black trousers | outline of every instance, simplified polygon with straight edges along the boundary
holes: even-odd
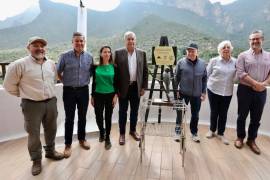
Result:
[[[100,132],[100,136],[104,137],[104,132],[107,140],[109,138],[111,129],[112,119],[113,108],[112,101],[115,94],[114,93],[104,94],[99,93],[95,93],[94,97],[93,95],[94,101],[94,108],[96,116],[96,122]],[[104,127],[104,117],[103,115],[104,111],[104,107],[105,109],[105,130]],[[106,130],[106,134],[105,132]]]
[[[128,104],[130,101],[130,132],[135,132],[136,130],[137,121],[139,105],[140,101],[140,96],[139,98],[137,84],[133,83],[135,84],[130,85],[129,87],[127,96],[124,98],[119,97],[119,124],[120,134],[123,135],[125,134],[126,128],[127,116]]]
[[[72,143],[73,130],[74,124],[74,120],[76,107],[77,105],[78,115],[78,129],[77,133],[78,137],[78,140],[85,140],[85,135],[86,117],[89,101],[89,90],[88,86],[77,88],[68,87],[64,86],[63,91],[63,98],[65,113],[66,118],[65,119],[65,144],[67,145],[71,145]]]
[[[248,140],[255,140],[257,136],[258,129],[260,125],[260,122],[267,96],[267,91],[265,90],[262,92],[258,92],[254,91],[251,87],[240,84],[239,83],[237,92],[238,102],[238,108],[237,129],[237,134],[238,138],[244,139],[246,135],[245,128],[246,123],[246,119],[249,113],[250,113],[250,123],[248,129]]]
[[[214,132],[217,130],[217,134],[222,136],[224,133],[226,125],[227,119],[227,114],[232,97],[233,96],[222,96],[214,93],[210,90],[208,88],[208,96],[210,107],[210,129],[213,133]]]

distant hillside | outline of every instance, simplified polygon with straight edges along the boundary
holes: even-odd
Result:
[[[188,1],[180,0],[123,0],[118,8],[108,12],[88,11],[88,45],[94,52],[103,44],[111,44],[115,47],[123,46],[123,33],[128,30],[134,30],[138,37],[138,45],[149,50],[151,45],[158,41],[161,34],[167,34],[172,44],[176,44],[180,47],[191,41],[197,41],[202,48],[200,48],[202,53],[211,55],[219,41],[225,39],[229,39],[233,42],[236,52],[248,48],[248,34],[254,29],[262,29],[265,33],[265,49],[270,49],[270,26],[268,25],[270,20],[270,0],[239,0],[229,5],[222,6],[218,3],[212,4],[207,0],[192,0]],[[25,44],[30,36],[38,35],[46,38],[49,43],[49,48],[54,48],[52,49],[54,60],[57,53],[70,48],[70,41],[72,32],[76,31],[77,12],[77,8],[64,4],[51,2],[50,0],[39,0],[41,12],[34,20],[27,24],[0,30],[0,60],[13,59],[25,53]]]
[[[39,6],[34,6],[29,8],[22,13],[13,17],[7,18],[6,20],[2,21],[0,21],[0,29],[3,29],[13,27],[17,27],[22,25],[27,24],[34,20],[39,14],[40,13],[40,9]]]
[[[94,37],[103,38],[112,36],[120,32],[130,29],[145,17],[152,14],[160,17],[166,20],[189,26],[197,30],[205,32],[207,34],[218,36],[218,32],[223,30],[216,31],[217,27],[210,25],[214,23],[187,10],[180,10],[176,8],[158,5],[159,4],[145,3],[127,3],[123,2],[117,9],[109,12],[104,12],[88,11],[88,35]],[[40,6],[41,12],[37,18],[29,24],[14,28],[11,28],[0,30],[0,34],[4,37],[0,42],[0,48],[5,49],[23,47],[29,36],[39,35],[48,39],[51,44],[64,42],[69,40],[72,32],[76,30],[77,8],[70,6],[51,2],[48,0],[40,0]]]
[[[151,61],[151,52],[152,46],[156,46],[159,45],[160,36],[165,35],[168,37],[170,45],[178,47],[178,59],[182,56],[183,49],[191,42],[196,42],[199,46],[199,50],[201,57],[207,60],[211,57],[210,56],[216,55],[216,46],[220,40],[211,37],[186,26],[171,22],[166,21],[159,17],[153,15],[149,15],[142,20],[137,23],[131,30],[136,32],[137,38],[137,47],[143,49],[147,51],[148,60]],[[114,49],[121,48],[124,44],[123,35],[125,31],[122,31],[112,37],[102,38],[94,38],[90,36],[88,39],[88,43],[87,48],[92,52],[95,57],[98,57],[98,53],[101,46],[106,45],[110,45]],[[19,49],[0,50],[0,61],[12,61],[26,55],[27,51],[23,48]],[[48,56],[57,62],[59,54],[71,48],[71,41],[67,41],[64,43],[60,43],[48,46]]]

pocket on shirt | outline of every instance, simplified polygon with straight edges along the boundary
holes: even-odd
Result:
[[[82,64],[82,69],[86,71],[90,71],[91,63],[89,62],[85,62],[83,63]]]

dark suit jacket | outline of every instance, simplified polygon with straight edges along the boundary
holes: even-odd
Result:
[[[123,48],[116,50],[114,56],[114,61],[117,68],[118,74],[119,95],[121,98],[125,98],[127,94],[129,86],[130,77],[129,73],[128,58],[128,53],[126,48]],[[136,78],[138,89],[138,94],[140,97],[140,92],[142,88],[147,88],[148,84],[148,71],[147,66],[146,53],[142,50],[136,48],[135,51],[136,51],[137,69],[137,74],[136,72],[137,78]]]

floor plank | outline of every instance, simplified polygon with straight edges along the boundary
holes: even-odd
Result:
[[[31,175],[31,163],[27,149],[27,138],[23,138],[6,142],[0,143],[0,167],[1,171],[0,175],[0,179],[9,179],[13,180],[22,179],[39,179],[62,180],[72,179],[99,180],[113,179],[116,180],[182,180],[213,180],[217,179],[222,180],[237,180],[241,179],[250,180],[266,180],[270,179],[270,173],[269,169],[270,165],[270,137],[260,136],[257,139],[257,143],[262,151],[262,155],[257,155],[252,152],[246,144],[241,150],[235,148],[233,144],[236,134],[234,129],[226,129],[225,135],[230,140],[230,145],[224,145],[219,139],[215,138],[209,139],[205,138],[205,134],[208,130],[207,126],[199,125],[199,135],[201,138],[201,143],[194,143],[190,138],[190,133],[188,132],[186,141],[187,148],[184,167],[182,167],[182,157],[179,143],[175,142],[172,137],[154,136],[146,135],[145,151],[144,149],[141,163],[140,158],[140,150],[138,146],[138,142],[134,141],[130,135],[126,134],[126,143],[123,147],[118,144],[119,133],[118,132],[118,127],[115,123],[112,127],[111,139],[112,147],[110,150],[105,150],[104,143],[98,143],[98,133],[87,135],[87,138],[91,145],[91,149],[87,151],[80,148],[78,141],[74,140],[71,157],[57,162],[43,158],[42,163],[43,168],[41,174],[35,177]],[[64,147],[63,140],[58,140],[56,146],[57,151],[63,151]]]

